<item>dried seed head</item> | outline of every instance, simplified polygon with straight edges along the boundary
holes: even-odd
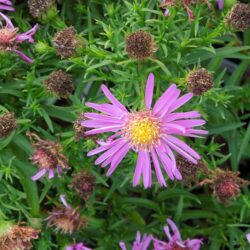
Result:
[[[95,176],[94,176],[87,171],[85,170],[81,170],[80,172],[73,175],[72,184],[71,182],[71,187],[76,190],[76,192],[86,201],[84,202],[88,202],[90,196],[94,188],[96,179]]]
[[[0,249],[3,250],[28,250],[32,248],[32,245],[31,240],[34,239],[38,239],[39,230],[36,230],[30,227],[26,227],[17,225],[12,225],[7,227],[9,228],[5,230],[3,234],[1,232],[0,237]]]
[[[201,95],[206,92],[213,87],[213,75],[204,68],[200,68],[189,73],[188,77],[187,78],[187,86],[188,90],[196,95]]]
[[[156,50],[157,50],[154,40],[153,36],[149,33],[145,31],[141,30],[139,31],[137,31],[129,35],[126,39],[126,53],[127,51],[129,57],[135,59],[139,60],[143,60],[147,58],[147,57],[151,57]]]
[[[16,121],[14,114],[15,113],[8,112],[0,116],[0,139],[3,138],[7,136],[16,129],[17,126]]]
[[[75,231],[79,230],[86,227],[87,225],[87,220],[85,217],[81,217],[78,211],[78,208],[72,208],[72,207],[68,205],[65,207],[60,207],[54,208],[52,212],[49,213],[49,217],[46,220],[48,221],[47,226],[50,227],[54,226],[56,227],[56,231],[60,231],[63,233],[67,233],[71,234]]]
[[[44,14],[51,8],[54,3],[54,0],[28,0],[28,5],[29,11],[32,16],[36,18],[36,17],[40,17]]]
[[[214,171],[210,170],[209,178],[204,180],[201,184],[209,183],[213,189],[213,193],[219,203],[221,203],[227,205],[232,198],[234,199],[238,197],[240,194],[240,188],[242,187],[250,184],[249,182],[239,177],[240,172],[225,171],[221,169],[218,168]]]
[[[201,169],[202,165],[203,164],[198,164],[196,165],[192,163],[186,159],[180,156],[177,156],[176,161],[176,163],[177,167],[181,174],[183,183],[187,186],[191,186],[191,184],[195,182],[196,184],[198,181],[198,175]]]
[[[54,173],[55,171],[60,175],[62,169],[64,169],[69,168],[68,163],[68,159],[60,152],[62,152],[62,148],[60,144],[56,142],[47,140],[43,140],[36,135],[37,134],[29,133],[28,131],[27,135],[30,139],[34,150],[34,152],[30,159],[33,163],[33,164],[38,165],[39,170],[38,175],[33,176],[32,178],[34,181],[40,178],[47,173],[49,174],[49,178],[53,178],[54,177]]]
[[[0,23],[0,52],[5,51],[10,51],[17,48],[17,43],[16,38],[18,30],[17,28],[12,28],[2,27],[1,22]]]
[[[46,88],[48,91],[53,93],[59,97],[60,98],[68,98],[72,93],[74,89],[74,87],[71,76],[65,72],[61,70],[57,70],[59,71],[54,71],[44,83]]]
[[[61,58],[68,58],[72,57],[76,55],[76,51],[80,41],[79,42],[75,28],[72,26],[69,27],[64,29],[56,33],[56,34],[53,40],[54,45],[56,49],[57,55],[61,56]]]
[[[225,20],[227,24],[228,24],[234,29],[239,30],[243,32],[250,28],[250,4],[238,3],[234,5],[228,14]]]
[[[85,132],[88,130],[83,126],[81,124],[85,119],[86,121],[85,115],[84,117],[84,113],[83,113],[79,115],[77,119],[74,123],[73,128],[74,126],[75,136],[76,140],[79,140],[84,138],[86,139],[90,139],[94,141],[97,139],[97,136],[93,135],[85,135]]]

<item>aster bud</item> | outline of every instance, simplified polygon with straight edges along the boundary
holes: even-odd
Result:
[[[190,187],[193,182],[198,182],[198,175],[202,167],[202,163],[200,161],[200,163],[196,165],[192,163],[186,159],[180,156],[177,156],[176,161],[176,163],[177,167],[181,174],[184,185],[185,185]]]
[[[154,52],[156,52],[157,49],[154,41],[154,37],[149,33],[145,31],[141,30],[139,30],[129,35],[126,39],[126,53],[127,51],[129,57],[135,59],[139,60],[143,60],[147,58],[152,56]]]
[[[218,168],[214,171],[210,170],[209,178],[202,181],[202,185],[207,183],[210,184],[213,189],[213,193],[219,203],[221,203],[227,205],[231,199],[233,199],[237,198],[240,194],[240,188],[244,186],[246,186],[250,184],[249,182],[239,177],[240,172],[225,171],[221,169]]]
[[[3,250],[28,250],[32,248],[32,239],[38,239],[39,230],[36,230],[30,227],[23,226],[17,225],[12,225],[11,223],[7,222],[2,223],[1,221],[0,232],[0,249]]]
[[[192,92],[195,95],[201,95],[206,92],[213,87],[214,83],[213,79],[213,75],[204,68],[201,68],[190,72],[188,76],[187,77],[187,81],[186,79],[188,91]]]
[[[70,75],[65,72],[61,70],[59,70],[51,73],[48,79],[44,81],[45,86],[48,91],[53,93],[60,98],[64,98],[67,99],[72,93],[74,89],[74,87],[71,75]]]
[[[53,40],[54,47],[56,48],[56,52],[59,57],[60,55],[62,59],[65,58],[69,58],[75,56],[81,52],[83,50],[85,42],[83,38],[77,35],[75,28],[72,26],[69,27],[64,29],[56,33],[56,34]]]
[[[78,173],[74,174],[72,179],[71,186],[84,200],[87,203],[92,192],[94,188],[96,179],[95,176],[94,176],[87,171],[86,170],[82,170]]]
[[[28,6],[30,14],[35,18],[37,17],[41,17],[44,13],[45,14],[51,9],[55,2],[54,0],[28,0]]]
[[[6,137],[12,133],[16,128],[17,127],[16,120],[14,114],[15,113],[7,112],[4,114],[0,115],[0,139]]]
[[[227,24],[228,24],[234,29],[239,30],[243,32],[250,28],[250,5],[248,4],[240,3],[236,3],[229,12],[225,20]]]
[[[38,165],[39,170],[36,175],[32,176],[32,180],[35,181],[39,179],[45,175],[47,173],[48,173],[48,177],[49,179],[54,178],[55,174],[56,171],[60,177],[60,175],[62,171],[62,169],[66,169],[69,168],[68,163],[68,159],[60,152],[62,152],[62,148],[60,144],[56,142],[47,140],[43,140],[35,134],[28,132],[27,135],[30,139],[33,147],[34,148],[34,152],[30,159],[33,163],[34,164]]]
[[[60,231],[63,233],[67,233],[71,234],[75,231],[79,230],[86,227],[87,225],[87,219],[84,217],[80,216],[79,211],[78,213],[78,208],[73,208],[69,205],[67,203],[63,195],[61,195],[61,200],[64,205],[64,207],[61,206],[53,209],[49,214],[49,217],[45,220],[48,222],[47,225],[49,227],[55,226],[56,227],[56,231]]]

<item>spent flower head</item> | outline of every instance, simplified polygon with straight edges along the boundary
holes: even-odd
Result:
[[[36,25],[31,29],[24,33],[20,34],[18,34],[18,28],[15,28],[10,19],[6,16],[0,12],[0,17],[2,17],[6,23],[5,27],[1,21],[0,22],[0,52],[13,52],[17,54],[19,56],[25,61],[29,63],[33,63],[33,60],[27,56],[22,52],[19,49],[19,44],[27,40],[30,43],[34,43],[33,35],[37,32],[38,25]]]
[[[53,93],[60,98],[64,98],[66,99],[71,95],[74,90],[74,87],[71,75],[70,75],[65,72],[61,70],[57,70],[57,71],[52,72],[49,77],[44,83],[46,88],[48,91]]]
[[[0,115],[0,139],[1,139],[8,136],[9,135],[15,130],[17,126],[15,117],[14,113],[10,112],[3,113],[5,114]]]
[[[40,17],[48,11],[53,5],[55,1],[56,0],[28,0],[28,5],[29,11],[32,16],[36,18],[36,17]]]
[[[63,203],[64,207],[59,207],[55,208],[49,213],[49,217],[47,219],[46,217],[47,225],[48,227],[52,227],[55,226],[56,230],[66,234],[67,233],[71,234],[75,231],[79,230],[86,227],[87,223],[87,219],[86,218],[81,216],[78,211],[79,208],[73,208],[67,203],[64,195],[61,195],[60,198],[61,202]]]
[[[214,83],[213,74],[208,71],[208,70],[204,68],[199,68],[201,69],[196,69],[192,71],[188,74],[187,79],[186,79],[188,91],[193,93],[195,95],[201,95],[206,92],[213,87]]]
[[[154,37],[149,33],[145,31],[141,30],[139,30],[129,35],[126,39],[126,53],[127,51],[129,57],[135,59],[139,60],[143,60],[147,58],[152,56],[155,51],[156,53],[157,48],[154,41]]]
[[[240,172],[234,172],[226,170],[223,170],[219,168],[217,168],[214,170],[208,169],[208,178],[204,180],[200,183],[201,185],[208,184],[212,187],[214,196],[215,196],[218,202],[226,205],[229,204],[230,200],[233,199],[237,198],[240,194],[240,188],[244,186],[246,186],[250,184],[250,182],[243,179],[239,177]]]
[[[12,223],[6,222],[2,222],[1,220],[0,237],[0,249],[3,250],[27,250],[32,249],[32,242],[30,242],[34,239],[38,239],[39,234],[39,230],[36,230],[30,227],[15,224],[15,225],[10,224]]]
[[[157,239],[153,239],[154,241],[154,250],[198,250],[200,249],[202,244],[202,240],[200,239],[190,239],[182,240],[182,238],[179,230],[176,225],[171,219],[167,219],[167,226],[164,227],[164,230],[168,238],[168,242],[161,241]],[[171,229],[173,233],[171,236]]]
[[[90,196],[95,186],[96,179],[95,176],[88,172],[88,171],[84,169],[79,172],[80,173],[75,173],[73,176],[71,184],[71,187],[83,198],[85,202],[88,202]]]
[[[72,26],[69,27],[64,29],[56,33],[56,34],[53,40],[54,48],[55,46],[57,55],[61,57],[62,59],[76,56],[79,48],[84,48],[84,44],[85,42],[83,38],[79,37],[74,27]]]
[[[229,24],[233,29],[238,30],[243,32],[250,28],[250,4],[238,3],[236,3],[229,12],[225,20],[227,24]]]
[[[183,112],[173,112],[190,100],[193,96],[191,92],[181,97],[180,96],[181,91],[173,84],[165,91],[155,104],[153,108],[151,108],[153,98],[154,80],[154,75],[150,74],[147,81],[145,95],[145,110],[133,112],[129,112],[125,106],[116,99],[105,85],[102,85],[102,90],[111,103],[97,104],[89,102],[85,105],[103,113],[85,113],[85,117],[89,119],[82,122],[83,127],[93,128],[85,133],[86,135],[103,134],[101,133],[113,132],[113,134],[106,142],[102,141],[97,141],[101,146],[89,152],[88,157],[102,152],[95,162],[96,165],[99,164],[103,167],[110,165],[107,175],[108,176],[114,172],[129,150],[135,151],[138,156],[133,182],[133,186],[138,185],[141,175],[143,177],[144,188],[152,187],[152,165],[154,167],[158,181],[161,186],[167,186],[161,169],[161,165],[171,180],[178,179],[182,179],[181,175],[176,165],[176,159],[173,150],[175,151],[194,164],[200,159],[199,154],[184,142],[175,136],[190,137],[198,137],[207,133],[207,131],[194,128],[205,124],[205,121],[201,119],[192,119],[201,117],[198,111]]]
[[[11,0],[0,0],[0,10],[5,10],[12,11],[16,10],[12,7],[13,4]]]
[[[141,237],[141,235],[139,231],[138,231],[136,235],[136,239],[133,244],[132,249],[133,250],[146,250],[148,249],[152,239],[152,236],[151,235],[147,236],[149,235],[143,235],[143,237]],[[121,241],[119,245],[122,250],[127,250],[125,243]]]
[[[48,173],[48,177],[49,179],[54,178],[55,174],[56,171],[59,176],[62,172],[62,169],[66,169],[69,168],[68,163],[68,159],[61,153],[62,149],[61,145],[59,143],[52,141],[46,140],[42,140],[38,135],[28,132],[27,135],[30,138],[34,151],[33,155],[30,158],[31,161],[38,166],[39,171],[32,177],[32,180],[35,181],[41,178],[47,173]]]

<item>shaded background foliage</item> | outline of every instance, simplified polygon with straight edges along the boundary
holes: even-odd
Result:
[[[206,127],[209,131],[209,136],[205,139],[188,140],[190,144],[197,150],[210,168],[222,167],[241,172],[242,177],[249,180],[250,127],[249,123],[250,113],[250,68],[250,30],[243,33],[235,33],[223,22],[227,9],[220,13],[215,7],[211,10],[204,3],[192,8],[196,19],[189,23],[184,9],[172,9],[170,17],[164,17],[157,1],[112,1],[106,0],[80,1],[60,0],[57,5],[58,13],[52,13],[39,26],[39,30],[35,36],[36,44],[25,48],[26,52],[35,58],[35,63],[29,66],[13,55],[0,53],[0,97],[1,108],[15,113],[19,128],[8,137],[0,141],[1,156],[0,167],[0,215],[7,220],[24,221],[36,228],[41,228],[40,239],[34,242],[34,250],[59,249],[77,239],[96,249],[119,249],[118,244],[120,240],[130,241],[134,239],[136,230],[153,234],[161,238],[165,237],[162,230],[167,217],[172,217],[180,227],[184,238],[196,236],[204,238],[204,245],[201,249],[248,249],[244,233],[249,232],[250,212],[249,188],[244,188],[240,197],[226,206],[217,203],[208,187],[197,187],[185,188],[181,182],[169,182],[167,188],[160,188],[156,182],[152,189],[144,190],[142,186],[133,189],[131,183],[136,157],[132,152],[122,163],[110,178],[105,177],[105,170],[94,166],[94,158],[86,158],[86,153],[96,145],[92,140],[84,139],[76,141],[73,126],[78,114],[87,110],[84,101],[104,102],[104,97],[99,90],[101,83],[105,82],[120,101],[134,110],[142,106],[146,78],[151,71],[156,75],[156,99],[174,81],[185,93],[187,90],[185,79],[189,71],[200,66],[205,67],[214,74],[214,88],[202,96],[194,97],[190,103],[185,106],[186,110],[194,109],[199,110],[207,121]],[[35,183],[31,181],[31,177],[37,170],[37,166],[33,166],[29,160],[33,150],[26,135],[26,131],[32,131],[47,139],[60,141],[63,146],[63,152],[69,159],[70,170],[64,173],[62,177],[49,180],[45,178]],[[88,227],[70,236],[58,234],[52,229],[46,229],[46,225],[43,221],[49,211],[59,202],[58,198],[60,194],[66,194],[68,201],[74,206],[80,206],[80,213],[88,217]],[[56,32],[70,25],[74,26],[79,34],[86,40],[86,46],[82,54],[69,59],[61,60],[56,54],[51,41]],[[143,62],[139,62],[129,59],[125,51],[125,39],[130,33],[142,29],[153,35],[158,49],[154,56]],[[66,100],[57,98],[45,91],[43,82],[51,72],[59,69],[65,70],[72,75],[75,87],[74,93]],[[96,178],[96,186],[88,202],[84,202],[69,185],[72,175],[83,168],[89,170]],[[9,14],[21,30],[25,30],[37,21],[28,13],[26,1],[16,1],[16,11]]]

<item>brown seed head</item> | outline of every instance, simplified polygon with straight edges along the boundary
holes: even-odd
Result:
[[[139,60],[143,60],[147,58],[147,57],[151,57],[156,50],[157,50],[154,40],[153,36],[149,33],[145,31],[141,30],[139,31],[137,31],[129,35],[126,39],[126,53],[127,51],[129,57],[135,59]]]
[[[28,250],[32,248],[32,245],[31,240],[34,239],[38,239],[39,230],[36,230],[30,227],[26,227],[17,225],[13,225],[2,235],[0,237],[0,249],[3,250]]]
[[[32,16],[36,18],[36,17],[40,17],[44,14],[51,8],[54,3],[54,0],[28,0],[28,5],[29,11]]]
[[[204,68],[200,68],[189,73],[188,77],[187,78],[187,86],[188,90],[196,95],[201,95],[206,92],[213,87],[213,75]]]
[[[68,159],[61,153],[62,149],[61,145],[59,143],[52,141],[47,140],[43,140],[35,134],[31,133],[28,132],[27,135],[30,139],[34,150],[34,152],[30,159],[33,163],[33,164],[38,165],[39,169],[44,169],[48,170],[57,168],[59,166],[62,168],[69,168],[68,163]]]
[[[73,175],[72,184],[71,182],[71,187],[75,189],[75,191],[86,201],[84,202],[88,202],[90,196],[94,188],[96,179],[95,176],[94,176],[87,171],[85,170],[81,170],[80,172]]]
[[[176,161],[177,167],[180,172],[182,176],[182,180],[185,186],[191,186],[192,183],[198,183],[198,175],[202,167],[202,163],[196,165],[192,163],[186,159],[180,156],[177,156]]]
[[[207,183],[210,184],[213,189],[213,193],[216,198],[218,202],[226,205],[229,203],[230,199],[234,199],[238,197],[240,194],[240,188],[244,186],[249,185],[249,182],[239,177],[240,172],[225,171],[221,169],[217,168],[215,171],[210,170],[210,173],[207,180],[206,178],[202,183],[203,184]]]
[[[234,29],[239,30],[243,32],[250,28],[250,4],[238,3],[234,5],[228,14],[225,20],[227,24],[228,24]]]
[[[64,29],[56,33],[56,34],[53,40],[54,45],[56,49],[57,55],[61,56],[61,58],[68,58],[72,57],[76,55],[76,50],[79,42],[75,28],[72,26],[69,27]]]
[[[74,209],[70,207],[59,207],[54,209],[53,210],[50,214],[49,212],[49,217],[46,219],[48,222],[47,226],[50,227],[54,226],[56,227],[56,231],[60,231],[65,234],[67,233],[71,234],[75,231],[79,230],[86,227],[87,225],[87,220],[85,217],[81,217],[78,211],[78,207]]]
[[[16,121],[14,114],[15,113],[8,112],[4,113],[6,114],[0,115],[0,139],[5,137],[9,135],[15,130],[17,126]]]
[[[14,28],[10,28],[4,27],[1,26],[1,21],[0,23],[0,52],[3,51],[9,51],[13,49],[17,48],[17,44],[16,39],[18,29]]]
[[[53,93],[59,97],[60,98],[68,98],[72,93],[74,89],[73,81],[72,80],[71,75],[70,75],[65,72],[61,70],[59,70],[51,73],[51,74],[47,80],[45,80],[45,86],[48,91]]]

